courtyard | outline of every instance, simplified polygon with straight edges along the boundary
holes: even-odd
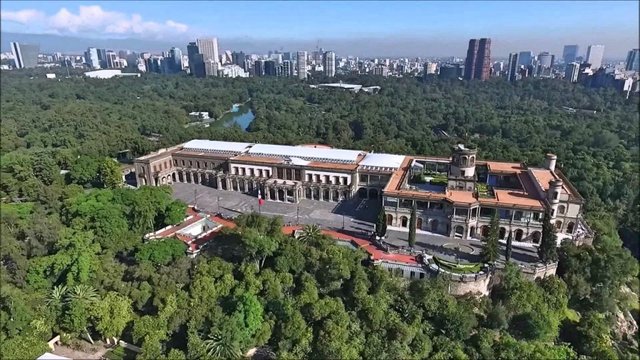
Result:
[[[234,217],[243,213],[257,212],[267,216],[281,216],[285,224],[316,224],[324,228],[343,231],[354,236],[369,237],[373,231],[380,207],[379,201],[374,199],[361,199],[356,197],[339,202],[330,202],[301,199],[298,204],[270,201],[265,201],[262,206],[258,206],[258,198],[238,192],[214,189],[203,185],[183,183],[172,183],[173,197],[208,212],[219,213],[226,217]],[[442,235],[417,230],[415,249],[419,251],[423,250],[429,253],[450,261],[479,262],[483,243],[478,240],[469,240],[455,239]],[[408,230],[391,228],[387,232],[386,242],[390,250],[408,249]],[[512,261],[523,265],[535,263],[539,260],[535,248],[513,246]],[[501,246],[501,258],[504,259],[504,246]]]

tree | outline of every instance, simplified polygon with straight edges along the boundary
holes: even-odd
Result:
[[[180,240],[172,238],[153,240],[140,246],[139,250],[136,252],[135,257],[138,262],[148,262],[157,265],[166,265],[178,258],[184,256],[187,246]]]
[[[386,234],[387,230],[387,224],[385,208],[384,206],[381,206],[380,212],[379,212],[376,224],[376,234],[379,238],[383,238]]]
[[[239,359],[242,355],[236,344],[219,332],[215,332],[209,335],[208,339],[204,340],[204,344],[206,351],[207,355],[215,359]]]
[[[98,170],[98,182],[101,186],[105,188],[114,189],[122,186],[123,181],[122,178],[122,172],[118,164],[115,160],[109,158],[105,158],[100,164]]]
[[[316,224],[312,224],[310,225],[306,225],[303,227],[302,234],[299,236],[299,240],[307,244],[310,244],[318,240],[322,237],[322,233],[320,227]]]
[[[74,333],[79,333],[83,330],[90,342],[93,343],[93,341],[88,330],[89,320],[95,304],[96,304],[99,298],[94,288],[90,286],[81,284],[72,287],[68,293],[65,314],[63,322],[67,328]]]
[[[483,262],[492,264],[498,259],[499,253],[499,219],[497,211],[495,211],[490,222],[488,235],[481,253],[481,257]]]
[[[514,232],[510,231],[507,239],[506,244],[505,258],[507,262],[509,262],[511,258],[512,253],[512,249],[513,233]]]
[[[79,185],[87,187],[93,185],[96,181],[99,169],[100,169],[100,163],[97,159],[90,157],[86,156],[82,156],[77,159],[71,168],[69,175],[71,181]]]
[[[410,216],[409,227],[409,234],[408,239],[409,245],[412,249],[415,245],[416,239],[416,207],[416,203],[414,200],[412,207]]]
[[[278,247],[277,241],[273,238],[259,233],[253,229],[246,229],[242,235],[242,241],[247,257],[255,262],[258,270],[259,270],[263,267],[267,257],[272,255]]]
[[[96,322],[95,325],[97,330],[102,334],[103,338],[119,338],[127,324],[133,319],[132,302],[129,298],[114,292],[109,292],[106,296],[96,303],[93,311]]]
[[[538,249],[538,255],[541,261],[546,264],[557,261],[558,260],[557,247],[557,238],[554,227],[551,223],[550,214],[546,211],[543,221],[542,237],[541,242]]]

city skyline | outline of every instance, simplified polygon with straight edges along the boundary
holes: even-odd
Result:
[[[248,51],[263,51],[282,48],[292,51],[313,49],[318,45],[342,55],[369,56],[464,56],[468,38],[489,37],[493,39],[492,53],[496,57],[506,57],[512,51],[548,52],[560,55],[565,44],[578,44],[583,52],[591,44],[604,44],[606,49],[605,58],[625,58],[628,50],[638,46],[638,4],[634,2],[565,2],[559,3],[541,2],[515,3],[493,2],[474,3],[454,2],[408,2],[391,4],[383,3],[353,2],[340,3],[288,2],[286,8],[267,2],[261,3],[219,2],[178,3],[160,2],[142,7],[123,2],[18,2],[4,1],[1,8],[3,33],[50,34],[95,39],[108,39],[176,42],[185,52],[187,42],[198,37],[218,37],[221,49],[234,49]],[[545,32],[531,32],[531,27],[539,23],[542,15],[545,20]],[[618,15],[609,18],[600,16],[604,11]],[[375,5],[379,11],[366,10]],[[329,18],[332,26],[324,26]],[[463,5],[465,12],[459,11]]]

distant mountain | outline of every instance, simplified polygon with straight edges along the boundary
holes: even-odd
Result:
[[[32,44],[40,44],[40,52],[58,52],[76,54],[81,54],[89,47],[105,48],[115,50],[148,51],[154,53],[158,53],[163,51],[167,51],[174,46],[178,47],[186,51],[187,42],[160,41],[137,39],[95,39],[76,37],[45,34],[33,34],[2,32],[0,35],[0,48],[2,52],[10,51],[10,42],[22,42]]]

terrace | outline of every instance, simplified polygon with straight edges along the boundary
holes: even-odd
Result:
[[[440,193],[444,193],[446,189],[448,180],[446,173],[431,171],[424,171],[416,172],[412,171],[412,175],[408,182],[408,187],[416,190],[430,192]]]

